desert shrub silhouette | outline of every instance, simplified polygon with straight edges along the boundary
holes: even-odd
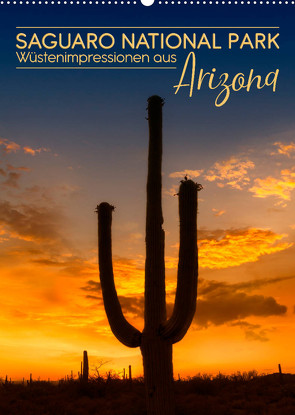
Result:
[[[11,415],[132,415],[146,415],[144,400],[144,387],[142,378],[133,378],[132,390],[127,383],[115,376],[111,376],[111,378],[101,377],[94,379],[90,377],[88,383],[84,384],[77,379],[63,380],[59,382],[35,381],[28,385],[26,383],[4,382],[0,383],[0,414]],[[278,374],[251,377],[251,373],[243,375],[217,376],[198,375],[175,382],[176,414],[181,415],[293,415],[295,411],[295,375],[283,374],[283,386]]]

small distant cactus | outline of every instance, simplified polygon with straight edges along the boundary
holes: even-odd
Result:
[[[83,354],[83,371],[82,378],[83,382],[87,383],[88,382],[89,372],[88,356],[87,351],[84,351]]]
[[[129,382],[132,383],[132,367],[133,366],[129,365]]]
[[[140,347],[143,356],[144,376],[145,383],[148,415],[171,415],[175,414],[173,383],[172,345],[182,339],[186,333],[192,321],[196,306],[198,268],[196,219],[197,215],[197,193],[201,188],[198,184],[186,179],[181,182],[179,192],[180,240],[177,286],[174,309],[171,317],[167,320],[166,313],[165,284],[164,236],[161,200],[162,179],[161,174],[162,146],[162,112],[163,100],[157,96],[153,96],[148,99],[149,143],[146,225],[145,302],[145,309],[144,313],[145,325],[142,333],[127,322],[122,312],[115,287],[112,263],[111,230],[112,215],[114,207],[104,202],[97,207],[98,217],[99,265],[101,285],[105,309],[112,332],[123,344],[129,347]]]

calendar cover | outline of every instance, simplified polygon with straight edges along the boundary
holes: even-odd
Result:
[[[4,1],[0,1],[0,256],[0,334],[0,412],[12,414],[225,414],[291,414],[295,407],[294,378],[295,197],[294,44],[294,1],[192,1],[186,0]]]

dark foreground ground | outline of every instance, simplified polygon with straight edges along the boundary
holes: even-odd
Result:
[[[77,381],[72,380],[55,384],[47,382],[34,382],[28,385],[9,383],[0,383],[0,415],[145,415],[144,385],[141,379],[135,379],[131,384],[127,381],[112,378],[108,380],[101,378],[97,378],[90,381],[86,386]],[[277,375],[257,376],[254,371],[246,374],[239,374],[227,377],[220,375],[212,379],[206,376],[196,376],[187,380],[175,381],[177,415],[291,415],[295,415],[295,375]]]

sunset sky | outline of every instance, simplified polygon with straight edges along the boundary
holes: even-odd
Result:
[[[161,6],[148,9],[139,5],[111,14],[117,8],[97,7],[95,15],[89,6],[57,9],[49,6],[46,14],[40,7],[5,9],[1,15],[0,108],[0,302],[0,377],[20,378],[29,376],[56,379],[79,370],[83,351],[88,350],[91,370],[101,362],[108,362],[101,369],[102,373],[110,369],[119,372],[131,363],[134,375],[143,375],[140,350],[126,348],[111,334],[102,303],[97,262],[97,218],[94,211],[97,204],[105,200],[116,207],[113,219],[113,256],[116,285],[125,315],[138,328],[143,328],[145,239],[145,192],[147,165],[148,128],[146,117],[146,99],[155,93],[165,98],[164,113],[163,206],[166,241],[166,286],[168,310],[173,307],[178,257],[178,202],[176,194],[180,181],[186,174],[205,188],[199,193],[198,233],[199,245],[199,281],[197,311],[191,328],[183,340],[174,347],[174,373],[184,377],[198,373],[228,373],[255,369],[259,372],[273,373],[280,362],[283,371],[295,373],[294,353],[295,225],[295,197],[294,44],[290,39],[291,28],[287,10],[271,8],[263,12],[250,6],[246,9],[214,6],[210,9],[179,6],[178,14]],[[160,70],[77,71],[63,70],[15,70],[15,26],[131,26],[135,24],[145,26],[280,26],[280,50],[262,51],[198,51],[199,66],[233,74],[254,68],[259,74],[280,68],[279,89],[234,93],[222,108],[214,107],[216,92],[203,89],[190,98],[185,90],[175,96],[173,86],[179,81],[184,54],[179,51],[179,67],[176,71]],[[139,9],[143,16],[134,19]]]

